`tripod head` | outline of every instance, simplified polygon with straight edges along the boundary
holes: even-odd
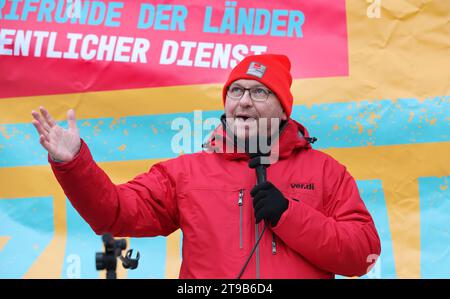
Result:
[[[132,258],[133,249],[128,250],[124,256],[121,255],[122,250],[126,250],[127,244],[126,239],[114,239],[111,234],[107,233],[102,236],[102,240],[104,244],[105,252],[96,252],[96,270],[106,270],[106,279],[117,279],[116,271],[117,263],[117,258],[119,258],[122,262],[123,267],[127,269],[137,269],[138,263],[140,257],[140,253],[138,251],[135,258]]]

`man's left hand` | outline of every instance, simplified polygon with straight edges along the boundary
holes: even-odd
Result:
[[[288,201],[283,195],[272,183],[268,182],[264,182],[263,184],[257,185],[252,189],[250,193],[253,198],[253,205],[255,214],[256,222],[257,224],[263,219],[267,219],[273,227],[276,226],[280,218],[283,213],[288,207]]]

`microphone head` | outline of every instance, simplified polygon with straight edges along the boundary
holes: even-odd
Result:
[[[248,166],[253,169],[261,165],[261,156],[257,156],[253,157],[252,159],[252,156],[248,162]]]
[[[253,169],[259,166],[263,166],[267,167],[271,165],[270,164],[269,155],[265,154],[249,154],[250,159],[248,162],[248,166]]]

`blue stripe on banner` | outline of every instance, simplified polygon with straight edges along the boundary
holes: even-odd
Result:
[[[344,103],[313,105],[309,108],[305,106],[295,106],[293,117],[306,125],[308,130],[312,136],[318,135],[318,148],[328,148],[332,147],[345,148],[372,145],[376,146],[449,141],[450,117],[450,96],[429,98],[421,102],[416,99],[404,99],[400,98],[395,102],[390,100],[368,101],[352,103]]]
[[[449,126],[450,96],[429,98],[421,101],[415,99],[405,99],[356,102],[313,105],[310,107],[303,105],[294,106],[292,117],[306,126],[312,136],[317,136],[318,142],[314,144],[317,149],[326,149],[331,147],[350,148],[371,145],[375,146],[449,141]],[[179,154],[172,149],[171,142],[178,131],[171,129],[172,121],[180,117],[188,119],[193,131],[194,126],[200,126],[208,118],[221,116],[222,111],[203,111],[199,120],[194,121],[194,112],[125,117],[120,119],[104,118],[79,120],[77,124],[82,137],[89,145],[95,160],[99,162],[167,158],[175,157]],[[11,124],[0,126],[0,167],[43,165],[47,164],[45,151],[38,142],[38,135],[30,122],[26,124]],[[187,131],[191,144],[184,153],[197,151],[201,142],[210,134],[212,128],[204,126],[200,136]],[[65,121],[59,123],[64,127],[68,126]]]
[[[367,274],[360,278],[397,278],[395,267],[391,235],[387,210],[382,184],[381,180],[358,180],[357,183],[360,194],[368,210],[372,216],[380,238],[381,244],[381,254],[375,264]],[[369,261],[373,261],[373,258],[369,256]],[[343,278],[343,276],[336,276],[336,278]]]
[[[130,238],[130,244],[128,248],[133,248],[133,257],[136,257],[136,251],[140,251],[140,258],[138,268],[133,270],[128,270],[128,278],[137,278],[142,279],[147,278],[156,279],[161,279],[165,278],[166,258],[166,243],[167,238],[162,236],[146,238]]]
[[[5,246],[1,251],[0,258],[0,278],[18,279],[23,277],[35,261],[42,253],[54,236],[54,222],[53,201],[53,197],[33,197],[28,198],[0,199],[0,236],[6,236],[10,237]]]
[[[421,278],[450,278],[450,193],[449,186],[450,176],[443,177],[427,177],[419,178],[419,192],[420,196],[421,224]]]
[[[101,237],[95,234],[88,224],[87,224],[73,207],[71,203],[66,198],[67,216],[67,241],[63,267],[61,275],[61,278],[75,278],[87,279],[99,278],[100,273],[96,270],[95,259],[95,253],[104,251],[103,245]]]

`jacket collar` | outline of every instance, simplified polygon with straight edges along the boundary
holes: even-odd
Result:
[[[285,159],[291,155],[292,153],[301,149],[311,149],[311,143],[315,142],[316,138],[310,137],[308,132],[304,126],[292,119],[288,119],[286,125],[281,130],[279,137],[272,146],[271,157],[276,157],[279,159]],[[221,155],[228,160],[241,160],[239,159],[248,160],[250,155],[235,148],[227,149],[227,145],[234,144],[230,138],[234,138],[231,136],[227,136],[224,122],[222,122],[211,134],[207,142],[203,146],[205,152],[215,152]]]

